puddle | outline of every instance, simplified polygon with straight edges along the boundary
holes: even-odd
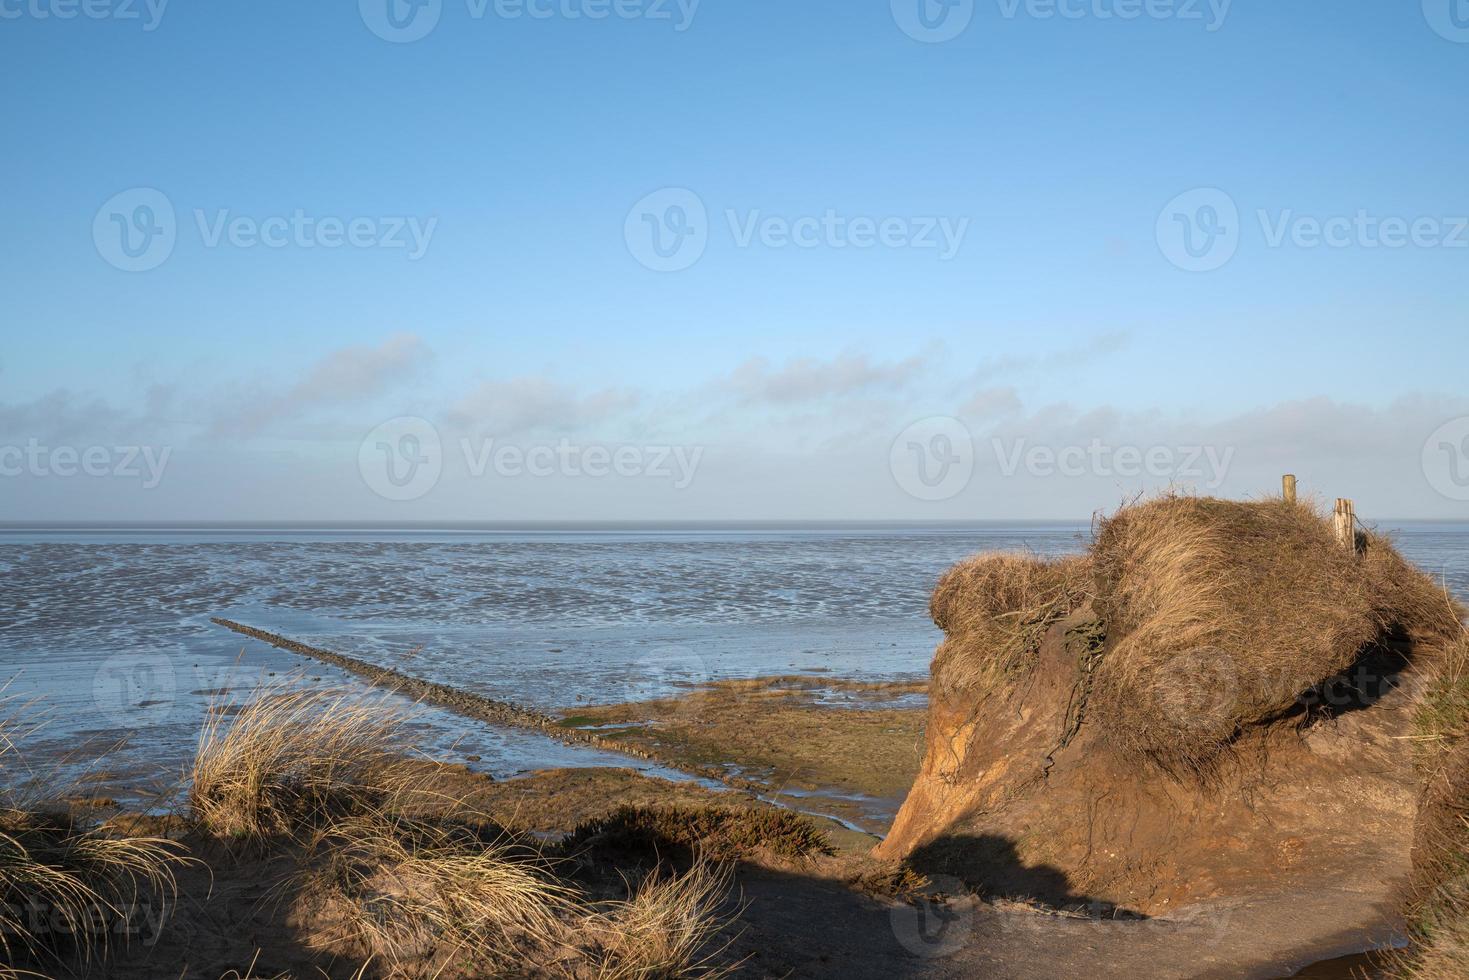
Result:
[[[1292,980],[1381,980],[1387,976],[1386,965],[1390,952],[1384,951],[1374,951],[1333,958],[1315,963],[1296,973],[1291,975]]]

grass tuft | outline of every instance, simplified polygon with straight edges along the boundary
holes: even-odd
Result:
[[[407,710],[388,697],[300,688],[287,679],[267,686],[256,699],[232,713],[217,705],[204,729],[193,766],[189,802],[192,814],[202,828],[222,838],[257,842],[274,835],[296,836],[328,823],[334,816],[375,808],[400,788],[404,770],[400,761],[411,746],[402,733]]]
[[[769,808],[662,805],[654,806],[623,806],[610,814],[580,825],[560,844],[564,853],[574,856],[588,852],[648,858],[656,860],[705,858],[718,861],[731,861],[763,851],[784,859],[798,859],[835,853],[823,833],[806,817],[788,810]]]
[[[166,918],[179,892],[175,869],[187,861],[174,841],[159,837],[131,836],[56,802],[67,794],[53,786],[48,803],[45,784],[25,763],[18,733],[23,736],[32,706],[7,703],[0,717],[0,783],[10,788],[22,782],[28,789],[24,800],[7,795],[0,803],[0,966],[0,977],[40,976],[23,968],[20,963],[66,962],[85,967],[108,956],[115,942],[124,944],[148,923],[159,923]]]
[[[942,576],[929,602],[932,619],[947,634],[933,661],[932,676],[936,692],[951,698],[979,699],[1004,688],[1031,670],[1047,630],[1055,623],[1083,607],[1090,599],[1090,560],[1084,556],[1048,560],[1020,552],[977,555],[953,567]]]

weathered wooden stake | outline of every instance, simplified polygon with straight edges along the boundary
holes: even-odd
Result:
[[[1295,474],[1287,474],[1282,477],[1282,488],[1284,501],[1291,504],[1296,503],[1297,497],[1297,483]]]
[[[1356,538],[1354,505],[1352,500],[1345,498],[1337,498],[1334,513],[1334,526],[1338,543],[1342,546],[1351,550],[1356,551]]]

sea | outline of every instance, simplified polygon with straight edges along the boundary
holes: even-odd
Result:
[[[111,791],[136,800],[162,799],[178,785],[212,705],[243,698],[272,677],[325,685],[361,685],[354,678],[215,626],[210,617],[221,617],[477,693],[550,711],[669,695],[704,681],[783,674],[886,680],[923,678],[939,636],[927,614],[927,598],[941,572],[969,554],[1013,549],[1050,557],[1082,550],[1092,535],[1087,522],[969,524],[647,525],[476,527],[0,527],[0,715],[25,731],[30,759],[48,759],[75,779],[93,767],[106,770]],[[655,764],[419,708],[413,722],[427,750],[502,778],[558,766],[628,765],[665,775]],[[1469,598],[1469,523],[1398,522],[1383,525],[1406,555],[1461,597]]]

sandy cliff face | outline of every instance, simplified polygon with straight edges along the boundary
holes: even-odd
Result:
[[[1103,529],[1086,562],[1036,570],[1037,559],[981,557],[947,575],[935,596],[936,619],[948,634],[935,663],[923,769],[878,854],[907,860],[925,873],[952,875],[985,894],[1154,915],[1206,900],[1298,891],[1357,875],[1384,893],[1409,873],[1414,821],[1425,779],[1413,727],[1416,710],[1438,667],[1437,646],[1459,630],[1458,611],[1380,540],[1368,540],[1358,554],[1339,553],[1310,510],[1277,503],[1248,504],[1170,499],[1124,511],[1126,523]],[[1026,585],[1006,592],[1005,581],[1018,572]]]
[[[1006,699],[977,714],[971,705],[935,702],[931,710],[924,767],[879,854],[908,860],[927,872],[954,876],[990,895],[1158,914],[1207,899],[1310,887],[1312,879],[1339,879],[1346,872],[1389,883],[1407,874],[1421,780],[1412,763],[1408,727],[1414,684],[1396,688],[1374,704],[1317,723],[1303,733],[1292,726],[1254,732],[1237,743],[1230,758],[1206,779],[1183,779],[1121,757],[1082,721],[1068,743],[1079,653],[1075,627],[1083,615],[1055,625],[1045,638],[1035,676]]]

